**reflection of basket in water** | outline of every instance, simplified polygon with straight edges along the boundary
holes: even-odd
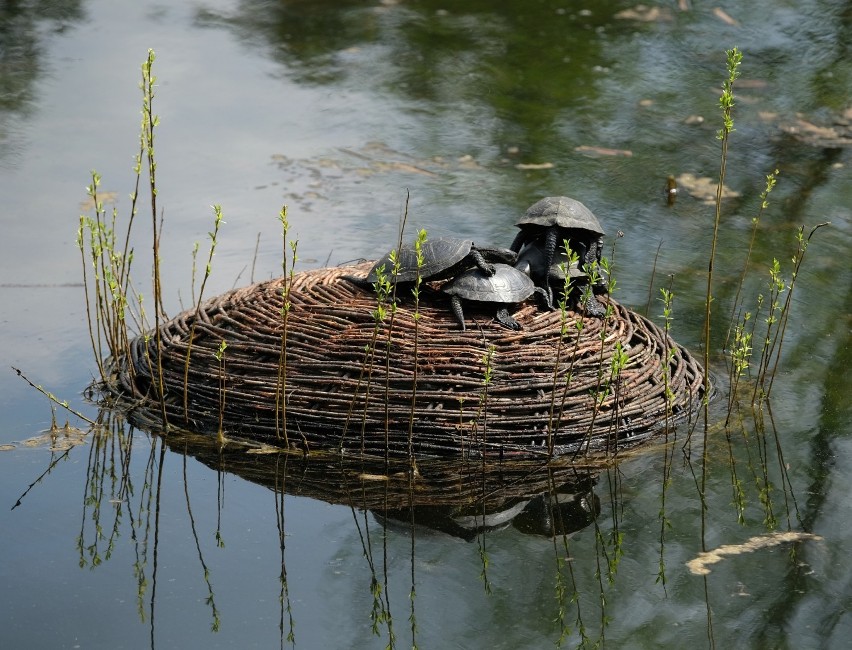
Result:
[[[470,453],[542,455],[552,443],[553,452],[611,453],[647,439],[666,421],[665,371],[669,371],[670,418],[684,417],[701,402],[703,374],[697,361],[648,320],[613,302],[614,315],[605,321],[587,318],[578,334],[576,313],[568,312],[567,333],[560,347],[561,312],[542,312],[528,301],[514,315],[524,329],[516,333],[500,326],[484,313],[469,312],[482,325],[461,333],[444,299],[424,290],[415,337],[414,305],[410,298],[401,301],[394,314],[379,325],[374,339],[376,297],[339,278],[342,274],[363,272],[367,266],[306,271],[295,275],[290,290],[285,373],[281,373],[283,278],[225,293],[204,303],[194,329],[188,385],[188,418],[184,414],[184,370],[194,310],[186,311],[162,326],[165,409],[172,424],[200,431],[218,431],[223,394],[222,424],[225,435],[292,447],[341,448],[349,453],[433,454]],[[134,397],[144,397],[142,415],[155,427],[160,409],[153,396],[152,370],[157,368],[154,337],[138,337],[131,346],[132,376],[125,362],[119,366],[117,389]],[[619,342],[628,361],[614,379],[610,368]],[[224,373],[215,355],[225,340]],[[486,355],[490,348],[491,377],[486,389]],[[276,403],[282,385],[286,401]]]
[[[169,435],[164,441],[174,451],[191,456],[214,470],[230,473],[279,493],[311,498],[372,512],[384,524],[408,532],[414,523],[420,529],[436,530],[471,541],[480,532],[513,526],[525,534],[549,536],[568,534],[588,526],[599,513],[600,501],[594,491],[601,470],[562,460],[431,458],[417,460],[415,473],[408,459],[361,459],[326,453],[306,455],[267,449],[260,450],[240,445],[229,445],[222,449],[211,437],[191,435]]]

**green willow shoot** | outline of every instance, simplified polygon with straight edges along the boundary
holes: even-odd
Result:
[[[283,205],[279,213],[279,218],[282,228],[282,263],[283,287],[281,291],[282,304],[281,311],[281,319],[282,329],[277,381],[276,386],[276,434],[279,439],[283,438],[285,445],[289,445],[286,416],[287,350],[287,340],[291,307],[290,293],[293,280],[295,265],[298,259],[297,252],[298,240],[287,241],[290,227],[287,215],[287,207]],[[289,265],[288,262],[288,245],[290,250]]]
[[[204,274],[195,305],[195,313],[189,333],[186,356],[184,364],[184,375],[183,408],[185,421],[189,422],[188,394],[189,390],[189,370],[196,326],[201,313],[201,305],[206,284],[212,272],[212,261],[217,243],[217,238],[220,226],[224,222],[221,205],[213,205],[214,217],[214,230],[208,233],[211,242]],[[157,329],[157,350],[161,349],[159,341],[159,329]],[[158,364],[161,364],[159,353],[158,356]]]

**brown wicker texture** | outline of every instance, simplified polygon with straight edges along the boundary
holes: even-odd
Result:
[[[474,454],[528,456],[555,454],[609,455],[647,439],[664,424],[692,413],[702,397],[703,371],[695,359],[648,320],[612,301],[614,314],[605,321],[588,317],[578,335],[578,314],[568,311],[567,335],[560,337],[562,313],[541,311],[530,300],[513,313],[523,329],[515,333],[499,325],[487,311],[467,310],[468,331],[461,333],[444,297],[430,289],[423,291],[417,319],[411,295],[400,300],[394,315],[376,325],[376,296],[339,278],[344,274],[363,274],[369,265],[300,272],[290,285],[285,364],[281,364],[284,279],[275,279],[223,294],[204,303],[196,319],[195,310],[186,311],[162,326],[165,407],[170,424],[202,432],[217,432],[221,424],[225,436],[305,449],[341,449],[347,453],[369,455],[419,455]],[[131,364],[119,362],[115,390],[142,401],[135,415],[155,427],[160,409],[151,375],[157,364],[154,337],[138,337],[132,345]],[[188,412],[184,413],[184,379],[187,345],[195,321],[187,384]],[[628,360],[615,379],[610,368],[619,342]],[[223,340],[227,343],[222,363],[215,356]],[[486,358],[490,349],[491,378],[486,384]],[[666,382],[672,395],[666,409]]]

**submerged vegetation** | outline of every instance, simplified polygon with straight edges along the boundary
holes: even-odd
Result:
[[[411,647],[418,646],[416,538],[423,526],[477,542],[483,592],[494,591],[487,532],[526,515],[526,525],[553,541],[553,617],[556,644],[596,645],[605,641],[608,621],[607,594],[617,576],[625,545],[618,459],[627,454],[607,442],[593,458],[591,427],[601,418],[611,419],[615,441],[627,389],[628,350],[609,330],[609,317],[594,331],[583,311],[569,308],[574,281],[567,268],[578,260],[568,241],[561,242],[565,253],[564,286],[555,314],[557,328],[541,457],[516,462],[487,455],[497,382],[495,344],[483,334],[476,364],[470,370],[471,398],[457,397],[461,458],[436,460],[418,455],[416,424],[427,388],[421,370],[427,363],[427,286],[422,280],[424,230],[416,234],[417,277],[410,289],[398,282],[400,259],[392,251],[390,268],[379,267],[352,396],[348,396],[333,451],[313,451],[307,433],[288,418],[294,375],[297,241],[290,240],[287,207],[280,209],[283,249],[274,354],[275,387],[272,396],[275,438],[255,445],[229,435],[226,411],[241,396],[229,377],[246,372],[225,327],[215,349],[215,436],[199,436],[197,411],[193,405],[197,324],[202,322],[205,286],[210,275],[223,214],[218,204],[203,278],[193,304],[182,369],[181,417],[177,417],[166,374],[159,247],[163,217],[157,213],[153,50],[142,65],[142,123],[130,212],[122,222],[116,209],[108,216],[97,195],[101,176],[93,171],[88,191],[95,204],[94,217],[80,217],[78,244],[82,257],[90,340],[100,379],[92,391],[102,409],[93,427],[82,528],[77,543],[80,566],[95,567],[110,558],[123,524],[131,527],[138,558],[135,569],[140,617],[154,627],[157,529],[165,448],[193,456],[220,472],[231,471],[274,489],[281,556],[279,602],[281,643],[297,644],[297,627],[286,566],[285,494],[302,494],[350,506],[370,575],[372,631],[393,648],[401,644],[394,622],[388,536],[369,519],[372,512],[386,530],[396,519],[410,535],[409,624]],[[652,478],[648,490],[659,490],[659,563],[656,579],[664,593],[669,587],[666,544],[673,530],[667,498],[678,463],[693,475],[700,519],[700,551],[708,554],[706,494],[711,475],[724,466],[730,476],[733,514],[743,524],[757,504],[770,542],[754,543],[755,550],[780,541],[802,541],[802,525],[771,408],[771,388],[780,368],[794,290],[810,240],[822,224],[798,230],[790,269],[775,261],[764,280],[766,291],[750,298],[745,292],[756,271],[751,262],[752,245],[780,172],[769,172],[745,255],[722,351],[713,347],[714,267],[718,234],[725,226],[722,194],[734,124],[734,91],[743,55],[735,48],[727,52],[727,72],[721,95],[720,166],[704,305],[703,368],[724,366],[728,394],[717,414],[709,407],[714,388],[704,373],[699,416],[676,412],[675,368],[678,351],[670,336],[676,323],[677,301],[671,283],[660,289],[663,403],[652,452],[663,453],[663,474]],[[600,340],[589,431],[568,454],[559,454],[558,434],[572,406],[581,338],[591,330]],[[144,308],[143,293],[131,279],[133,229],[140,185],[148,177],[153,237],[150,314]],[[393,351],[400,343],[401,305],[413,304],[408,346],[413,370],[407,390],[408,416],[403,433],[395,431],[390,395],[401,390],[394,377]],[[134,349],[145,350],[138,362],[147,370],[149,398],[160,418],[133,420],[134,405],[114,398],[117,373],[135,374]],[[605,279],[607,316],[616,314],[615,246],[611,255],[592,267],[580,303],[593,300],[592,287]],[[575,572],[572,547],[590,539],[571,540],[572,534],[590,525],[596,561],[594,594]],[[133,432],[125,417],[156,434],[142,478],[130,474]],[[185,501],[207,590],[213,631],[222,625],[211,577],[196,530],[188,488]],[[385,454],[370,457],[368,431],[379,421]],[[599,522],[594,485],[606,486],[609,521]],[[405,440],[402,458],[390,453],[398,434]],[[707,631],[713,646],[712,605],[707,597]],[[395,251],[402,247],[408,210],[407,202]],[[110,522],[104,499],[116,504]],[[39,387],[54,404],[66,405]],[[217,545],[224,546],[217,523]],[[300,476],[298,487],[286,479]]]

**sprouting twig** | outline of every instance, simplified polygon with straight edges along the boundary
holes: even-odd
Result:
[[[61,400],[41,386],[34,383],[19,369],[12,366],[12,369],[25,381],[32,387],[39,391],[54,403],[60,406],[77,417],[92,425],[96,425],[95,422],[70,406],[67,401]]]

